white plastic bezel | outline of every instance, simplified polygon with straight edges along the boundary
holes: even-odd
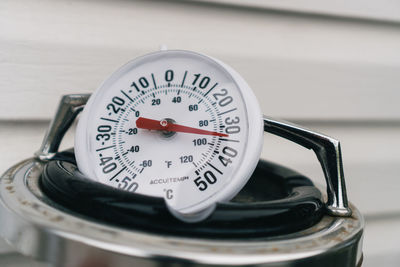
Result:
[[[184,50],[167,50],[152,53],[133,60],[124,65],[103,82],[90,98],[85,107],[79,120],[75,136],[75,154],[79,170],[84,174],[94,180],[98,180],[95,176],[90,152],[88,146],[88,139],[89,135],[87,127],[91,108],[95,105],[96,97],[99,91],[108,84],[113,82],[120,74],[130,70],[137,60],[150,55],[158,54],[162,55],[170,52],[189,53],[204,57],[218,65],[229,75],[239,88],[242,97],[245,105],[248,121],[248,134],[247,145],[244,150],[243,160],[234,172],[234,176],[229,183],[222,190],[196,205],[180,210],[176,210],[172,207],[168,207],[174,215],[180,219],[189,222],[199,221],[211,213],[215,207],[216,203],[228,201],[234,197],[239,192],[249,179],[255,168],[259,160],[263,143],[263,129],[262,114],[257,99],[249,86],[239,74],[229,66],[222,62],[206,55]]]

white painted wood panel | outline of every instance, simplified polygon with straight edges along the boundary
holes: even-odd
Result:
[[[400,249],[400,215],[399,214],[392,216],[376,216],[366,217],[366,224],[364,240],[364,249],[365,263],[361,266],[366,267],[374,267],[378,266],[387,267],[398,267],[400,262],[400,257],[399,253]]]
[[[400,20],[400,2],[396,0],[355,0],[351,1],[343,0],[326,1],[312,0],[298,0],[294,1],[286,0],[207,0],[192,0],[195,2],[215,3],[242,8],[248,8],[265,9],[294,12],[300,12],[309,15],[327,15],[341,17],[359,18],[366,19],[399,22]]]
[[[323,119],[400,119],[400,111],[398,107],[400,76],[400,25],[394,24],[352,20],[340,20],[329,18],[270,12],[261,12],[250,9],[230,9],[216,8],[212,5],[195,5],[182,2],[118,1],[32,1],[26,0],[18,1],[2,0],[0,7],[0,119],[49,119],[61,94],[76,92],[91,92],[113,71],[128,60],[144,53],[156,50],[160,44],[168,44],[170,48],[188,49],[206,53],[225,61],[243,74],[255,91],[262,105],[263,112],[270,115],[296,119],[300,118]]]

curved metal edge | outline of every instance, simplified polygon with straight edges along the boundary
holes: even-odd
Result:
[[[267,240],[237,242],[217,240],[201,240],[160,236],[103,225],[67,213],[48,203],[38,187],[38,179],[40,175],[43,163],[35,159],[29,159],[9,169],[0,179],[0,235],[25,255],[32,256],[38,260],[56,264],[56,266],[81,266],[87,260],[102,259],[107,266],[163,266],[168,263],[178,266],[244,266],[297,266],[299,260],[311,266],[321,266],[334,257],[341,258],[344,262],[341,266],[355,266],[354,262],[360,262],[362,250],[362,241],[364,222],[362,216],[355,207],[353,217],[343,218],[326,216],[316,225],[303,231]]]
[[[60,144],[64,135],[70,127],[77,115],[82,111],[84,106],[87,102],[91,94],[71,94],[69,95],[64,95],[61,100],[59,104],[58,109],[55,116],[51,122],[40,148],[35,154],[35,157],[43,161],[50,160],[58,150]]]
[[[327,198],[326,208],[329,214],[335,216],[347,217],[353,215],[348,203],[343,167],[340,142],[335,139],[294,124],[285,121],[281,121],[264,116],[264,131],[274,134],[292,141],[306,148],[314,150],[323,170],[327,186]]]

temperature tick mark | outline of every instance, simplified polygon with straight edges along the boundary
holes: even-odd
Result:
[[[103,145],[106,143],[102,142],[102,146]]]
[[[121,89],[121,93],[126,97],[132,102],[133,102],[133,99],[127,94],[122,90]],[[130,89],[130,91],[131,91],[131,90]]]
[[[194,87],[193,90],[194,91],[198,88],[196,87]]]
[[[119,142],[119,144],[124,144],[125,142],[126,141],[123,141]]]
[[[104,156],[100,153],[99,156],[100,157]]]
[[[129,153],[127,152],[126,152],[121,155],[124,156]]]
[[[113,159],[117,160],[121,157],[119,156],[118,156]]]
[[[188,71],[185,71],[183,79],[181,85],[182,88],[183,86],[186,78],[187,72]],[[179,90],[178,93],[179,95]]]
[[[115,147],[115,145],[110,146],[101,148],[100,148],[96,150],[97,152],[103,150],[110,148]]]
[[[195,162],[192,162],[195,167],[197,168],[197,166]]]
[[[204,97],[207,96],[208,93],[215,88],[218,84],[219,83],[217,83],[213,85],[210,90],[207,91],[205,95],[204,93]]]
[[[141,91],[141,92],[144,96],[145,92],[145,91]]]
[[[153,72],[151,75],[152,79],[155,89],[157,89],[157,86],[155,80]]]
[[[140,173],[142,173],[144,169],[144,166],[140,171]]]
[[[132,90],[127,91],[130,93],[132,93]]]
[[[199,172],[197,170],[195,171],[196,175],[199,175]]]
[[[178,96],[180,93],[180,88],[177,93]]]
[[[155,94],[153,92],[152,94],[153,98],[155,98]]]
[[[119,180],[117,179],[114,181],[119,182]]]
[[[117,123],[119,121],[111,119],[102,117],[100,119],[107,121],[113,122]]]
[[[202,99],[197,103],[199,104],[204,100]]]
[[[213,165],[211,163],[207,162],[207,164],[215,170],[222,175],[223,173]]]
[[[127,168],[126,166],[118,172],[112,177],[108,180],[111,181],[123,171]]]

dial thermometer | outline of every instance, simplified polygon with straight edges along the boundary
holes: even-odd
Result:
[[[171,212],[180,219],[187,221],[198,221],[208,216],[218,202],[227,201],[234,197],[245,184],[254,170],[261,152],[263,127],[261,111],[253,92],[241,76],[226,64],[207,56],[189,51],[167,50],[149,54],[129,62],[110,76],[93,94],[85,107],[78,124],[75,141],[75,153],[79,170],[88,177],[97,181],[129,192],[164,198]]]

